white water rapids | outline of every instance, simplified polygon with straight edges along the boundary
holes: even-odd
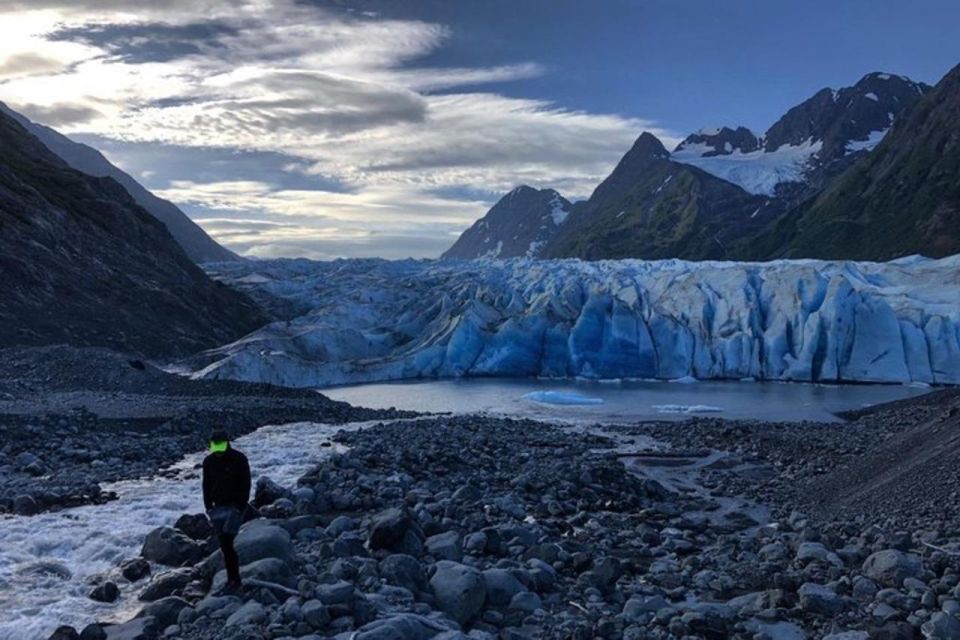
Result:
[[[45,640],[58,625],[69,624],[80,630],[93,621],[121,621],[134,615],[142,604],[135,598],[144,582],[132,587],[123,580],[116,581],[123,591],[119,601],[110,605],[90,601],[91,579],[116,567],[123,560],[138,556],[146,534],[157,526],[172,525],[181,514],[203,512],[198,466],[206,452],[197,452],[186,457],[161,476],[116,483],[103,488],[117,492],[119,499],[103,505],[86,506],[29,517],[0,517],[0,640]],[[235,441],[235,446],[249,457],[254,480],[265,475],[285,486],[292,486],[312,465],[338,448],[328,446],[331,436],[341,429],[356,429],[373,423],[338,425],[305,422],[264,427]]]

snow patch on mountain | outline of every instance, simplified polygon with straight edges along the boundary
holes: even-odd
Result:
[[[671,160],[695,166],[715,176],[738,185],[750,193],[760,195],[775,196],[777,184],[803,181],[805,172],[808,168],[812,159],[822,149],[822,142],[810,139],[798,145],[782,145],[775,150],[769,151],[761,149],[747,153],[736,150],[730,154],[704,156],[713,148],[705,144],[685,144],[671,155]]]
[[[301,260],[219,264],[217,275],[227,283],[290,301],[311,311],[291,321],[274,323],[236,342],[198,356],[186,364],[198,378],[230,378],[304,387],[401,379],[470,376],[541,376],[548,377],[769,380],[960,384],[960,256],[938,260],[920,258],[884,263],[801,260],[760,263],[623,260],[594,262],[571,260],[408,261],[352,260],[326,263]],[[267,278],[257,283],[243,280],[254,271]]]
[[[871,132],[865,140],[853,140],[847,143],[846,148],[847,153],[853,153],[858,151],[871,150],[881,142],[888,132],[889,128]]]

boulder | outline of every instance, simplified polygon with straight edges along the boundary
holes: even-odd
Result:
[[[135,582],[145,577],[151,573],[149,562],[141,558],[133,558],[125,561],[120,565],[121,575],[130,582]]]
[[[112,625],[105,628],[107,640],[155,640],[163,628],[153,617],[142,617],[119,625]]]
[[[102,626],[96,623],[91,623],[84,628],[80,633],[80,640],[106,640],[107,636],[106,632]]]
[[[438,632],[443,633],[457,630],[455,626],[448,620],[428,617],[411,613],[400,613],[370,622],[362,627],[351,637],[355,640],[426,640],[437,637]]]
[[[202,556],[204,550],[202,546],[181,532],[170,527],[160,527],[150,532],[145,539],[140,555],[146,560],[167,566],[178,567],[198,561]]]
[[[295,553],[290,534],[282,527],[272,524],[266,520],[257,520],[249,523],[242,528],[237,537],[234,545],[240,559],[241,565],[249,564],[261,560],[269,558],[277,559],[285,563],[291,563],[295,557]],[[222,554],[218,551],[205,559],[203,563],[204,569],[209,573],[214,573],[224,568]]]
[[[448,531],[428,537],[425,543],[426,549],[428,553],[438,559],[450,560],[459,562],[463,558],[462,539],[459,533],[455,531]]]
[[[206,541],[214,535],[214,530],[207,516],[202,514],[187,514],[181,515],[175,523],[174,528],[180,531],[192,539],[198,541]]]
[[[283,487],[266,476],[262,476],[256,481],[254,496],[254,506],[259,507],[269,505],[278,500],[290,496],[289,492]]]
[[[524,586],[517,579],[511,572],[503,569],[488,569],[482,573],[486,594],[486,600],[488,604],[495,606],[507,606],[515,595],[525,590]]]
[[[105,581],[105,582],[97,586],[90,592],[89,596],[92,600],[100,602],[109,603],[115,602],[120,597],[120,591],[117,585],[110,581]]]
[[[313,599],[304,603],[301,609],[302,615],[305,622],[315,629],[323,629],[330,623],[331,619],[328,607],[324,603],[319,600]]]
[[[828,549],[821,543],[817,542],[804,542],[799,545],[796,557],[797,561],[804,564],[815,561],[841,568],[843,563],[839,556]]]
[[[960,640],[960,621],[955,617],[943,612],[937,612],[932,615],[929,620],[922,625],[921,630],[925,638],[932,640]]]
[[[316,596],[322,603],[327,605],[348,604],[353,600],[354,588],[350,582],[344,581],[339,581],[332,584],[322,584],[317,587],[315,592]]]
[[[439,609],[461,624],[473,619],[483,607],[486,597],[486,589],[483,576],[477,569],[454,562],[445,560],[436,563],[434,572],[429,583]]]
[[[422,548],[422,534],[408,511],[397,508],[390,508],[374,516],[371,525],[369,540],[369,546],[371,550],[386,549],[417,556]]]
[[[190,605],[180,597],[167,597],[156,601],[147,605],[137,614],[136,618],[153,618],[160,629],[163,629],[171,625],[176,624],[180,611]]]
[[[34,515],[39,512],[39,505],[33,497],[29,495],[19,495],[14,498],[13,503],[14,514],[27,516]]]
[[[803,584],[798,591],[800,608],[805,611],[826,616],[833,616],[843,611],[847,606],[845,599],[839,595],[832,589],[826,586],[808,582]]]
[[[67,626],[60,626],[49,636],[48,640],[80,640],[80,635],[73,627]]]
[[[425,578],[423,569],[419,561],[414,557],[403,554],[392,554],[383,559],[379,564],[379,574],[388,584],[403,587],[415,593],[425,589]]]
[[[862,569],[864,575],[886,587],[899,587],[904,579],[910,577],[915,577],[922,572],[922,563],[919,556],[894,549],[888,549],[873,553],[864,561]]]
[[[242,566],[240,571],[242,580],[256,579],[262,581],[275,583],[290,588],[295,588],[296,581],[288,564],[276,558],[266,558]],[[218,593],[226,586],[227,578],[225,570],[221,570],[214,577],[211,589],[212,593]]]
[[[238,609],[226,619],[224,626],[228,627],[263,623],[267,617],[267,613],[264,607],[259,602],[253,601],[249,601]]]
[[[162,598],[170,596],[187,586],[192,579],[193,574],[193,570],[188,568],[170,570],[160,574],[153,578],[140,594],[139,599],[144,602],[153,602]]]

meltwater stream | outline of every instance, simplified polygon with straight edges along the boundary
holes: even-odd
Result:
[[[68,624],[80,628],[94,621],[120,621],[133,616],[142,604],[137,601],[136,592],[142,585],[132,588],[119,579],[123,597],[115,604],[101,604],[88,599],[91,578],[115,568],[124,559],[138,556],[146,533],[158,526],[172,525],[182,513],[198,513],[203,511],[198,465],[206,453],[198,452],[186,457],[161,477],[120,482],[104,487],[117,493],[118,499],[104,505],[85,506],[31,517],[0,517],[0,640],[45,640],[58,625]],[[250,458],[253,477],[268,476],[282,485],[290,486],[322,457],[338,449],[330,446],[330,438],[340,429],[356,429],[372,423],[337,425],[307,422],[264,427],[237,440],[234,444]]]

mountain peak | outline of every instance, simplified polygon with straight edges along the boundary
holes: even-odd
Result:
[[[642,132],[624,158],[631,157],[669,158],[669,153],[658,138],[647,131]]]

